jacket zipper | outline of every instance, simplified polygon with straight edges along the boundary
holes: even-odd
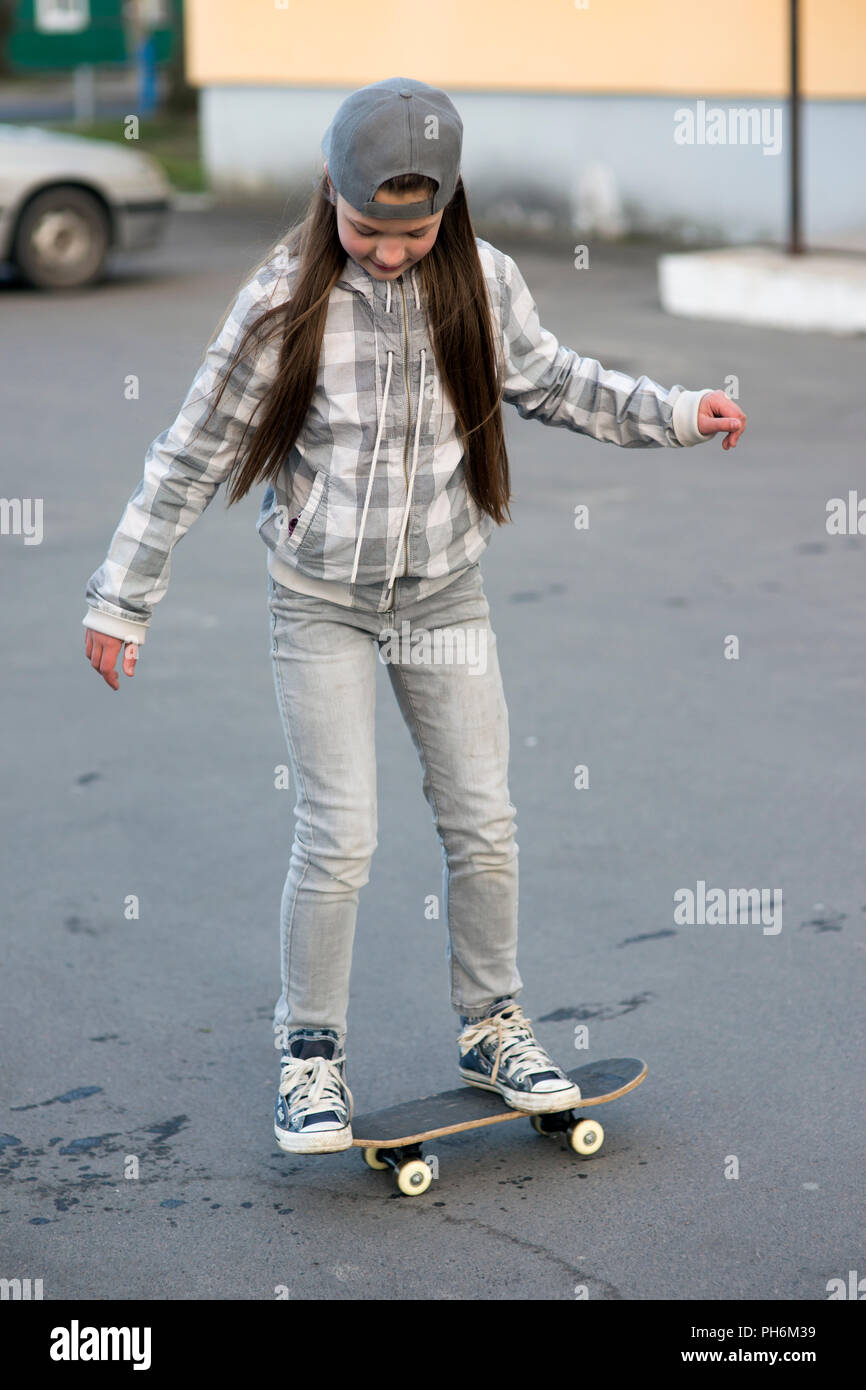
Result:
[[[408,500],[409,475],[408,470],[408,450],[411,433],[411,397],[409,373],[409,335],[404,287],[401,281],[400,287],[404,327],[404,375],[407,405],[407,430],[404,445],[403,468]],[[406,520],[405,545],[405,564],[403,577],[407,576],[409,567],[408,549],[409,533],[411,526],[411,506]]]
[[[411,435],[411,396],[409,380],[409,370],[408,347],[409,336],[404,287],[400,282],[404,333],[404,375],[407,403],[407,430],[404,445],[403,465],[404,471],[404,480],[408,497],[408,446]],[[407,576],[409,567],[408,554],[408,541],[411,522],[411,508],[407,518],[404,553],[405,559],[403,577]],[[385,611],[393,617],[396,609],[396,579],[389,608]]]

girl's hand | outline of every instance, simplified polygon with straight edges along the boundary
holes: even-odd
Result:
[[[123,644],[123,640],[100,632],[94,629],[88,628],[85,634],[85,653],[92,666],[112,689],[117,690],[119,686],[119,677],[115,668],[118,655]],[[122,665],[124,673],[130,677],[134,675],[135,663],[138,658],[138,645],[131,643],[127,643]]]
[[[735,447],[746,425],[746,415],[735,402],[731,400],[725,392],[718,390],[703,397],[700,403],[698,413],[698,430],[705,435],[718,432],[726,432],[727,436],[723,441],[722,448],[727,449]]]

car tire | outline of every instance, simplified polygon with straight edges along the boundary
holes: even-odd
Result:
[[[57,185],[41,191],[26,205],[19,219],[13,246],[13,259],[22,275],[34,286],[47,289],[79,288],[96,282],[102,277],[111,237],[109,220],[104,206],[96,196],[79,187]]]

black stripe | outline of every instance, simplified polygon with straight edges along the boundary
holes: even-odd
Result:
[[[141,202],[121,201],[115,202],[115,207],[121,211],[130,212],[155,212],[168,210],[171,206],[170,200],[165,199],[149,202]]]

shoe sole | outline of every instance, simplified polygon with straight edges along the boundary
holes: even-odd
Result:
[[[476,1073],[470,1073],[460,1068],[460,1076],[467,1084],[499,1094],[511,1108],[529,1114],[554,1113],[572,1108],[580,1103],[581,1095],[577,1085],[556,1093],[547,1092],[534,1095],[522,1092],[514,1091],[507,1087],[480,1079]]]
[[[322,1131],[306,1134],[286,1132],[274,1125],[274,1134],[277,1145],[286,1153],[317,1153],[340,1152],[352,1147],[353,1139],[351,1128],[340,1130]]]

